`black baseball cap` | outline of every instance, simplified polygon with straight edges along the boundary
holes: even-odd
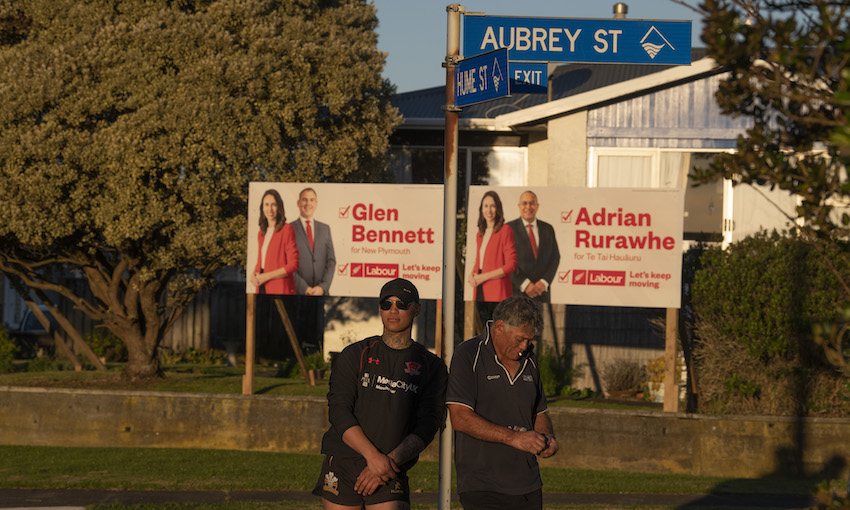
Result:
[[[391,296],[397,297],[400,301],[406,305],[419,302],[419,296],[416,287],[408,280],[401,278],[397,278],[388,282],[382,287],[380,295],[380,301],[383,301]]]

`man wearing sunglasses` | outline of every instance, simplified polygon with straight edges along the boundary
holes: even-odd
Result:
[[[538,510],[542,509],[542,483],[536,457],[546,458],[555,454],[559,448],[548,413],[536,357],[533,352],[533,339],[542,332],[543,321],[537,304],[526,296],[514,295],[500,302],[482,334],[457,346],[452,358],[447,403],[453,427],[456,432],[455,457],[458,493],[465,510],[493,509]]]
[[[383,333],[349,345],[341,352],[332,369],[328,397],[330,428],[323,437],[322,452],[325,456],[320,476],[313,493],[322,497],[324,509],[408,509],[410,505],[407,471],[417,462],[419,453],[428,445],[445,422],[445,392],[447,381],[447,369],[442,360],[411,338],[412,323],[420,311],[418,291],[410,281],[398,278],[385,283],[380,293],[379,312],[383,325]]]

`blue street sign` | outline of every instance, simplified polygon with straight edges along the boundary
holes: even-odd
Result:
[[[612,19],[539,18],[465,15],[463,29],[463,53],[473,55],[501,48],[509,48],[511,61],[542,62],[560,62],[689,65],[691,61],[691,21],[672,21]]]
[[[542,63],[514,62],[512,60],[509,64],[510,68],[510,89],[512,94],[523,93],[546,93],[548,86],[548,64]]]
[[[508,77],[508,50],[504,48],[465,59],[459,62],[456,69],[455,98],[455,106],[460,107],[503,97],[510,96],[510,89]]]

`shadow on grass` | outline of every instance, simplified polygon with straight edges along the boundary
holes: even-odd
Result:
[[[801,452],[793,448],[781,448],[776,451],[777,463],[781,467],[774,473],[758,479],[735,479],[726,481],[712,488],[710,494],[676,507],[677,509],[732,508],[761,508],[786,509],[826,508],[817,505],[816,493],[819,486],[826,482],[834,481],[843,475],[847,466],[847,460],[839,454],[833,455],[816,473],[804,474]],[[784,484],[781,490],[777,491],[777,487],[780,483]]]

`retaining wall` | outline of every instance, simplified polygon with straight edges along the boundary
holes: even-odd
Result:
[[[0,444],[57,446],[207,448],[319,454],[322,435],[329,425],[325,398],[195,394],[0,387]],[[554,467],[691,474],[754,478],[775,474],[817,474],[829,469],[830,477],[846,477],[850,440],[850,419],[723,417],[654,412],[599,410],[552,407],[550,413],[562,450],[540,464]],[[439,452],[436,439],[421,457],[436,461]]]

